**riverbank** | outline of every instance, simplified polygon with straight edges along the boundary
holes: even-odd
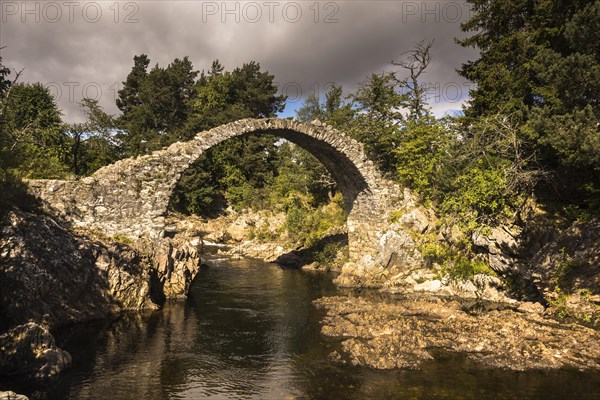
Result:
[[[430,211],[415,208],[399,217],[383,234],[373,269],[354,268],[349,286],[378,289],[380,300],[374,301],[371,296],[322,298],[314,303],[326,312],[321,333],[339,343],[339,349],[329,355],[335,363],[376,368],[417,369],[437,355],[437,350],[462,354],[482,368],[524,370],[571,368],[585,370],[599,368],[598,331],[568,321],[579,320],[598,327],[598,222],[580,223],[543,240],[540,232],[528,233],[535,255],[521,258],[513,250],[524,243],[499,229],[486,236],[472,238],[479,252],[475,260],[467,260],[448,250],[456,238],[448,228],[439,227]],[[24,212],[14,209],[3,222],[0,243],[1,326],[0,351],[7,356],[0,360],[0,374],[19,375],[38,383],[55,379],[71,362],[71,356],[57,346],[51,333],[55,328],[125,312],[158,308],[168,298],[184,298],[200,266],[202,242],[219,244],[221,255],[234,259],[248,257],[288,267],[326,271],[339,269],[344,265],[343,236],[332,231],[334,242],[324,241],[310,250],[290,243],[284,229],[285,215],[266,211],[235,213],[210,220],[174,215],[165,238],[153,242],[141,241],[135,243],[120,237],[105,237],[93,232],[74,232],[48,215]],[[531,291],[517,291],[506,279],[516,271],[531,282],[538,297],[530,298]],[[464,308],[466,303],[503,304],[498,308],[476,314]],[[466,269],[469,274],[455,275],[466,261],[468,268],[478,267],[475,261],[486,257],[493,269]],[[411,296],[412,301],[396,301],[395,296]],[[315,258],[327,253],[327,261],[314,262]],[[549,317],[563,317],[560,323]],[[337,284],[345,287],[338,275]]]
[[[561,370],[512,372],[496,368],[485,369],[455,352],[433,351],[434,359],[424,361],[417,370],[396,369],[382,370],[330,362],[327,355],[340,347],[335,339],[320,334],[322,313],[314,308],[312,301],[320,297],[348,294],[349,290],[335,288],[330,276],[285,268],[251,259],[228,260],[216,255],[208,268],[202,269],[186,301],[169,302],[161,309],[144,313],[129,313],[109,322],[100,321],[72,326],[56,333],[57,344],[73,355],[73,366],[53,385],[34,391],[25,387],[14,391],[28,395],[32,399],[57,400],[109,399],[113,400],[183,398],[232,398],[283,399],[287,398],[330,399],[342,398],[350,400],[376,399],[399,400],[414,398],[423,400],[446,399],[495,400],[499,398],[531,400],[543,399],[558,400],[570,398],[596,400],[600,392],[597,384],[600,373]],[[362,292],[363,298],[371,298],[371,294]]]
[[[380,369],[419,369],[423,362],[434,359],[438,350],[462,354],[482,368],[503,369],[518,371],[569,368],[581,370],[600,370],[600,332],[578,324],[561,322],[545,317],[540,310],[523,308],[516,309],[498,304],[489,304],[491,309],[471,308],[454,300],[416,298],[412,300],[380,300],[376,301],[354,296],[342,296],[320,298],[313,303],[326,314],[322,322],[322,334],[340,343],[340,349],[330,353],[329,358],[336,363]]]
[[[226,214],[210,219],[205,219],[194,215],[188,216],[177,214],[170,215],[168,227],[174,232],[185,237],[201,237],[204,244],[218,247],[218,254],[232,258],[251,258],[288,267],[329,272],[330,271],[339,272],[347,258],[347,235],[341,226],[336,226],[324,233],[323,238],[307,248],[298,243],[293,242],[289,237],[285,226],[286,222],[286,214],[282,212],[245,210],[241,213],[230,210]]]
[[[52,332],[61,327],[88,321],[107,318],[121,313],[157,309],[168,299],[184,297],[201,264],[198,238],[166,238],[159,241],[134,243],[117,237],[109,238],[90,232],[75,232],[48,215],[22,211],[15,208],[7,213],[0,223],[0,375],[28,379],[34,384],[44,384],[56,378],[62,371],[70,366],[71,356],[56,346]]]

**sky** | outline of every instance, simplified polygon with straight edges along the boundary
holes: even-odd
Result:
[[[256,61],[275,77],[280,93],[289,96],[283,116],[293,116],[306,97],[313,93],[323,97],[332,82],[343,86],[345,93],[353,91],[369,74],[398,71],[390,62],[402,60],[416,42],[434,40],[431,63],[423,79],[429,87],[430,106],[436,116],[457,112],[468,98],[470,83],[455,72],[463,62],[477,58],[477,51],[456,45],[455,38],[465,37],[459,24],[469,18],[470,9],[463,1],[346,0],[246,1],[155,0],[139,1],[14,1],[0,0],[0,53],[3,64],[17,71],[23,69],[20,82],[43,82],[55,97],[67,123],[82,122],[83,118],[78,105],[83,97],[95,98],[111,115],[120,113],[115,104],[117,92],[131,69],[134,55],[147,53],[153,65],[167,66],[173,59],[188,56],[197,70],[208,70],[213,60],[219,59],[226,69],[232,69],[250,61]]]

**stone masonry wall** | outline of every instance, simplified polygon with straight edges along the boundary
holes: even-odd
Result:
[[[388,219],[388,211],[407,201],[404,193],[392,183],[384,179],[366,155],[362,144],[333,128],[316,121],[310,124],[284,119],[272,118],[241,120],[200,133],[192,140],[184,143],[178,142],[162,150],[143,156],[121,160],[99,170],[91,176],[77,181],[41,180],[29,182],[32,191],[42,199],[53,212],[76,227],[96,230],[108,236],[119,235],[135,240],[142,238],[160,238],[164,235],[165,218],[171,193],[182,173],[206,150],[230,138],[252,133],[269,134],[284,138],[303,147],[323,163],[337,183],[343,195],[348,216],[350,261],[354,263],[366,262],[373,258]]]

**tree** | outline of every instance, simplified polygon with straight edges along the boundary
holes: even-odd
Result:
[[[276,174],[276,138],[254,135],[227,141],[213,148],[183,175],[174,193],[173,205],[179,210],[197,213],[223,206],[223,199],[229,200],[229,204],[237,208],[247,207],[264,201],[264,196],[257,195],[257,190],[266,187]],[[190,115],[185,126],[185,131],[195,133],[243,118],[261,118],[274,116],[285,107],[285,96],[277,95],[277,88],[273,82],[274,76],[261,70],[260,65],[253,61],[231,71],[225,71],[220,62],[214,61],[208,74],[202,73],[195,86],[194,98],[190,101],[191,107]]]
[[[409,111],[408,118],[413,121],[426,117],[430,115],[427,106],[427,86],[420,81],[421,76],[425,71],[429,65],[431,58],[430,52],[433,45],[433,41],[427,42],[422,41],[417,43],[404,60],[397,62],[392,61],[392,65],[399,66],[404,70],[408,72],[408,77],[402,78],[396,77],[397,73],[393,75],[394,79],[402,92],[407,93],[404,98],[405,104]]]
[[[319,97],[315,93],[309,95],[303,104],[296,112],[296,116],[299,121],[308,122],[314,121],[315,119],[320,120],[324,120],[324,112],[321,105]]]
[[[474,46],[480,50],[479,59],[464,64],[460,72],[465,77],[475,82],[478,86],[471,93],[471,99],[465,111],[467,125],[479,118],[499,114],[508,116],[515,121],[519,140],[531,144],[530,153],[538,152],[540,165],[553,172],[555,188],[562,199],[577,203],[583,207],[600,207],[600,166],[597,155],[600,151],[600,144],[598,140],[600,111],[600,0],[589,1],[469,0],[473,10],[472,18],[463,25],[463,30],[474,33],[468,38],[458,42],[464,46]]]
[[[417,193],[427,200],[433,199],[440,194],[445,173],[443,169],[447,160],[448,152],[452,138],[445,125],[433,118],[422,118],[414,120],[410,120],[402,127],[398,146],[394,149],[396,170],[398,179],[405,185],[413,189]]]
[[[22,181],[20,176],[22,173],[19,169],[20,164],[23,160],[21,149],[23,142],[15,139],[23,137],[24,132],[15,132],[9,129],[7,121],[7,115],[9,112],[9,105],[13,105],[11,101],[13,91],[23,70],[16,71],[12,80],[9,79],[10,69],[2,64],[2,60],[0,56],[0,218],[8,210],[12,209],[12,207],[17,206],[21,209],[30,211],[35,209],[37,205],[37,200],[29,194],[27,187]]]
[[[11,86],[9,97],[5,99],[2,128],[4,138],[10,145],[3,150],[9,152],[12,158],[11,167],[16,168],[21,175],[30,178],[63,178],[68,172],[68,157],[69,151],[68,138],[61,120],[61,113],[48,89],[39,83],[30,84],[18,83]]]
[[[406,97],[398,93],[396,89],[396,80],[394,74],[390,73],[384,73],[380,74],[372,74],[363,82],[359,86],[358,90],[351,97],[357,105],[358,110],[375,122],[395,123],[402,120],[402,116],[399,110],[404,104]]]
[[[448,129],[450,140],[446,149],[446,156],[442,158],[442,167],[435,176],[437,183],[433,195],[442,212],[457,218],[462,225],[470,231],[485,225],[496,225],[502,223],[520,221],[523,207],[531,196],[534,188],[546,173],[538,164],[538,153],[530,151],[531,145],[519,137],[519,114],[513,117],[501,114],[478,118],[466,127],[461,119],[455,119]]]
[[[10,87],[12,83],[10,79],[8,79],[8,77],[10,73],[10,69],[2,64],[2,59],[0,56],[0,99],[4,99],[5,97],[5,93],[7,92]],[[1,47],[0,50],[2,49]]]
[[[393,73],[372,74],[360,85],[358,89],[351,97],[356,109],[356,115],[347,129],[356,139],[365,143],[367,153],[371,159],[377,162],[383,173],[395,173],[395,159],[393,150],[397,147],[400,139],[399,127],[398,123],[403,120],[400,109],[404,103],[405,96],[397,92]]]
[[[123,88],[117,92],[119,96],[115,101],[117,106],[125,116],[133,112],[134,108],[142,103],[140,96],[141,88],[147,77],[148,76],[147,71],[150,61],[147,55],[142,54],[138,56],[134,56],[134,65],[131,72],[128,75],[125,82],[123,82]]]
[[[197,72],[193,70],[193,66],[187,57],[176,59],[164,69],[156,65],[148,72],[147,68],[150,62],[147,55],[134,56],[134,65],[123,86],[119,93],[117,105],[123,113],[118,121],[118,125],[126,134],[120,135],[126,155],[133,155],[142,154],[165,146],[177,140],[189,139],[190,135],[184,128],[191,110],[191,101],[195,94],[195,87]]]
[[[103,166],[111,163],[120,158],[119,142],[116,139],[117,130],[114,117],[104,112],[102,108],[95,99],[84,98],[80,104],[81,109],[86,117],[86,122],[82,124],[72,124],[69,128],[68,133],[72,141],[72,161],[71,170],[78,176],[91,174]]]
[[[215,76],[220,75],[223,73],[224,69],[223,65],[220,63],[218,59],[217,59],[212,62],[210,71],[209,72],[209,76]]]
[[[10,69],[2,64],[2,59],[0,56],[0,170],[2,173],[3,178],[7,169],[11,163],[9,150],[12,145],[10,136],[4,130],[6,110],[8,105],[8,99],[12,82],[7,78],[10,73]]]
[[[329,91],[325,94],[325,101],[322,105],[316,94],[311,94],[305,101],[303,105],[296,113],[298,120],[309,122],[318,119],[340,129],[344,129],[354,117],[355,111],[351,102],[347,102],[343,95],[343,90],[341,86],[333,84]]]
[[[273,116],[285,108],[285,96],[277,95],[278,90],[273,81],[275,77],[267,72],[261,71],[260,64],[253,61],[231,71],[225,71],[218,61],[214,61],[208,76],[202,74],[195,87],[196,93],[191,102],[192,109],[186,130],[194,133],[243,118],[261,118]]]

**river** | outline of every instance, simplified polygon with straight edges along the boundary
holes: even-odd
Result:
[[[28,393],[34,397],[56,399],[249,399],[478,399],[600,399],[599,374],[572,371],[519,373],[479,369],[459,355],[448,354],[427,364],[419,371],[382,371],[332,364],[327,357],[338,345],[320,335],[319,315],[310,302],[321,296],[339,293],[331,282],[331,276],[281,268],[255,260],[212,260],[211,266],[202,270],[186,301],[170,303],[160,310],[138,315],[125,315],[114,321],[101,321],[72,327],[57,333],[57,343],[73,355],[73,365],[48,392]]]

